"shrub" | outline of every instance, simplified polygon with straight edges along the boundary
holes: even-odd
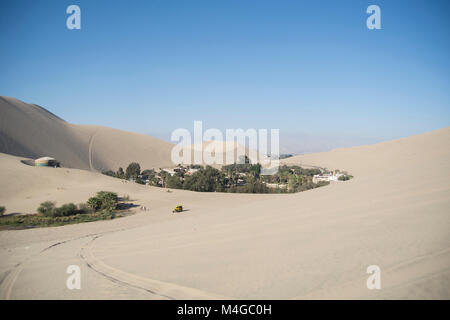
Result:
[[[138,176],[135,180],[136,183],[145,185],[145,181],[139,177]]]
[[[114,201],[110,199],[103,199],[101,209],[108,211],[111,211],[116,209],[117,207],[117,201]]]
[[[116,208],[118,201],[118,195],[115,193],[113,192],[101,191],[97,193],[97,197],[101,198],[102,204],[101,208],[103,209],[112,210],[116,209]]]
[[[102,210],[112,211],[112,210],[116,209],[118,201],[118,197],[116,193],[112,192],[103,191],[99,191],[96,196],[89,198],[87,202],[87,205],[95,211]]]
[[[92,197],[88,199],[87,204],[92,210],[97,211],[101,208],[102,204],[102,200],[98,197]]]
[[[56,217],[64,217],[74,215],[78,213],[79,213],[76,206],[72,203],[67,203],[69,204],[65,204],[62,206],[53,210],[53,216]]]
[[[89,204],[83,203],[79,203],[81,204],[78,204],[79,213],[83,214],[90,213],[93,211],[88,205]]]
[[[70,216],[56,217],[50,217],[39,215],[10,216],[6,216],[0,219],[0,228],[5,229],[14,228],[14,229],[18,228],[41,227],[58,226],[66,224],[78,223],[94,221],[101,220],[112,219],[116,217],[113,213],[105,212],[95,213],[83,215],[84,214],[78,214]],[[122,215],[117,215],[118,218]]]
[[[350,175],[341,175],[343,176],[339,176],[338,180],[342,181],[346,181],[351,179],[352,178],[354,177]]]
[[[55,203],[50,201],[46,201],[46,202],[41,203],[39,208],[37,210],[39,213],[45,216],[52,216],[55,208]]]
[[[6,208],[4,206],[0,206],[0,216],[3,216],[4,212],[5,214]]]
[[[122,167],[119,167],[118,172],[117,170],[116,177],[122,179],[126,178],[125,177],[125,174]]]
[[[111,170],[106,170],[108,171],[103,171],[102,174],[107,175],[112,177],[116,177],[116,173]]]

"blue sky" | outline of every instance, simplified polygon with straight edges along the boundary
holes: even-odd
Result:
[[[301,152],[301,139],[333,147],[393,139],[450,126],[450,1],[284,1],[216,0],[154,1],[35,1],[0,1],[0,94],[39,104],[71,123],[102,125],[144,133],[168,139],[172,130],[180,127],[192,129],[194,120],[202,120],[205,128],[280,128],[280,134],[295,152]],[[66,7],[75,3],[81,7],[81,30],[67,30],[66,25]],[[366,25],[366,9],[371,3],[380,6],[382,30],[367,30]]]

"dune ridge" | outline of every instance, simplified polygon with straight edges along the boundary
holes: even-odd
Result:
[[[0,96],[0,152],[33,159],[44,156],[50,156],[59,160],[64,167],[97,171],[116,170],[120,167],[125,167],[131,162],[136,161],[146,168],[170,167],[174,165],[169,158],[173,144],[146,135],[93,125],[79,125],[68,123],[40,106],[25,103],[17,99]]]

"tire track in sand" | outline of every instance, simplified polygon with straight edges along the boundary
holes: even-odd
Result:
[[[198,289],[187,287],[143,277],[120,270],[106,264],[94,255],[90,247],[98,236],[95,236],[86,246],[82,247],[80,254],[81,259],[86,263],[89,268],[112,281],[118,282],[125,285],[147,291],[152,294],[157,295],[165,299],[175,300],[180,299],[199,300],[197,299],[206,300],[220,300],[231,299],[227,297],[202,291]]]
[[[89,162],[90,170],[93,171],[98,171],[94,168],[93,161],[93,143],[96,136],[99,133],[100,129],[96,129],[94,133],[90,136],[89,141],[89,151],[88,149],[89,155]]]

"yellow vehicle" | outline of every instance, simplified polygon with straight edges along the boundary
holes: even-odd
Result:
[[[178,212],[182,212],[183,210],[183,209],[182,205],[178,205],[174,208],[173,213]]]

